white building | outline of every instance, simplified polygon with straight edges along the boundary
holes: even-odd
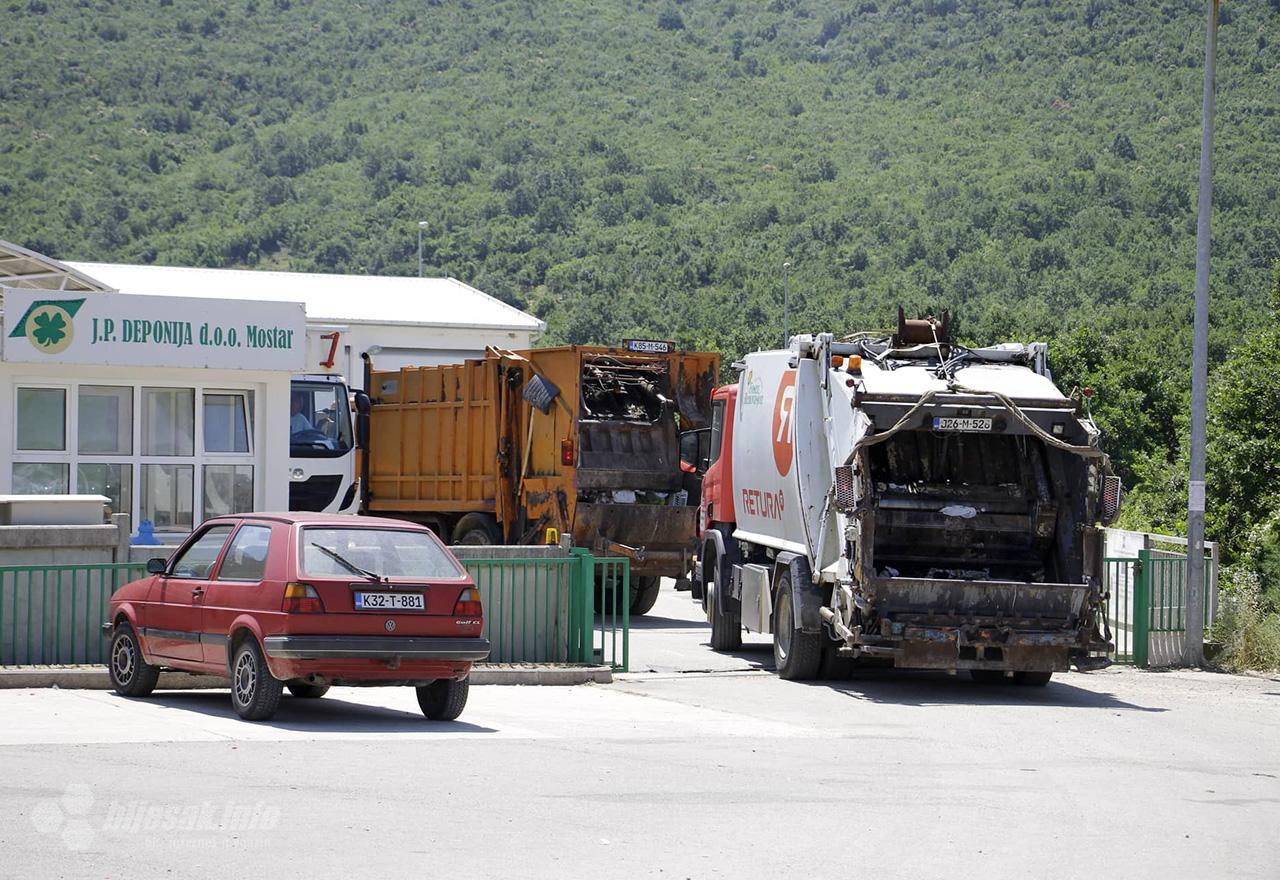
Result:
[[[452,278],[375,277],[59,262],[0,240],[0,423],[13,425],[0,440],[0,494],[106,494],[114,511],[131,513],[134,521],[151,520],[160,532],[186,532],[202,519],[221,513],[290,507],[290,381],[296,374],[345,374],[355,388],[362,385],[362,354],[369,353],[380,368],[457,361],[483,353],[485,347],[528,348],[545,327],[541,321]]]
[[[361,353],[370,353],[379,369],[457,362],[482,355],[487,345],[511,349],[527,348],[545,329],[545,323],[456,279],[322,274],[71,262],[68,267],[121,293],[152,296],[176,296],[264,302],[301,302],[305,305],[307,325],[306,372],[336,372],[346,376],[353,388],[363,388]]]

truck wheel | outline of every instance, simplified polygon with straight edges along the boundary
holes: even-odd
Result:
[[[773,614],[774,650],[775,667],[779,677],[785,680],[807,680],[817,677],[821,665],[824,635],[820,632],[813,634],[806,633],[794,626],[793,595],[790,571],[785,571],[779,579]]]
[[[495,521],[489,516],[482,514],[467,514],[461,518],[453,530],[452,543],[456,545],[497,545],[502,544],[502,539]]]
[[[658,597],[660,588],[660,578],[655,576],[642,576],[635,578],[631,596],[630,615],[635,616],[644,615],[652,609]]]
[[[717,557],[712,567],[712,581],[705,586],[705,599],[708,619],[711,625],[710,647],[716,651],[731,651],[739,649],[742,643],[741,609],[727,610],[721,598],[727,589],[723,563]]]
[[[970,669],[969,674],[972,680],[977,683],[984,684],[1003,684],[1007,682],[1012,683],[1013,679],[1007,677],[1003,671],[990,669]]]
[[[1046,685],[1050,682],[1052,676],[1052,672],[1044,671],[1024,671],[1016,673],[1015,679],[1016,683],[1020,685],[1042,687]]]
[[[853,658],[839,655],[838,651],[843,643],[824,636],[822,640],[822,648],[820,668],[819,672],[822,679],[840,681],[852,678],[855,668],[855,662]]]

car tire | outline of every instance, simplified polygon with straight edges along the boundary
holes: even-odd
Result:
[[[496,522],[492,517],[484,514],[467,514],[460,519],[453,531],[451,543],[455,545],[499,545],[503,543],[501,535]]]
[[[711,626],[710,647],[716,651],[733,651],[741,648],[742,638],[741,608],[730,610],[726,609],[722,598],[726,587],[725,567],[720,559],[716,558],[711,574],[712,581],[705,585],[707,614]]]
[[[234,709],[241,718],[252,721],[261,721],[270,719],[278,709],[283,690],[283,683],[271,675],[262,651],[254,637],[249,636],[241,641],[234,652],[231,671],[231,698]]]
[[[1042,687],[1047,685],[1050,681],[1052,677],[1052,671],[1023,671],[1017,673],[1014,680],[1020,685],[1027,686]]]
[[[807,633],[794,626],[793,591],[790,572],[784,571],[778,581],[778,588],[775,600],[773,618],[775,668],[780,678],[787,680],[810,680],[817,676],[821,665],[823,648],[822,641],[825,637],[823,633]]]
[[[158,682],[160,667],[145,663],[136,633],[128,622],[120,622],[113,631],[107,664],[112,687],[118,695],[129,697],[144,697],[152,693]]]
[[[323,697],[329,690],[329,686],[325,686],[309,684],[290,684],[286,687],[295,698],[316,699]]]
[[[652,610],[657,600],[660,590],[660,578],[655,576],[640,576],[635,578],[630,607],[630,616],[641,616]]]
[[[443,679],[435,681],[429,685],[416,687],[417,699],[421,710],[427,719],[439,721],[450,721],[459,717],[465,707],[469,691],[469,680],[465,678],[459,680]]]

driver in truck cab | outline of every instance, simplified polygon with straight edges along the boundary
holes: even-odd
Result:
[[[301,393],[293,393],[291,397],[291,413],[290,428],[291,436],[297,436],[305,432],[316,430],[304,412],[306,405],[306,395]]]

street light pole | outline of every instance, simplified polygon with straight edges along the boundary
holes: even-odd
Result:
[[[788,347],[790,338],[789,333],[789,270],[791,266],[790,261],[784,261],[783,265],[784,283],[784,325],[783,348]]]
[[[1195,307],[1194,314],[1189,484],[1188,489],[1188,589],[1184,660],[1187,665],[1199,666],[1203,658],[1204,624],[1204,568],[1208,335],[1212,194],[1212,153],[1215,98],[1215,71],[1219,0],[1207,0],[1208,14],[1205,52],[1196,259]]]
[[[418,221],[418,277],[423,277],[423,234],[428,225],[428,221]]]

